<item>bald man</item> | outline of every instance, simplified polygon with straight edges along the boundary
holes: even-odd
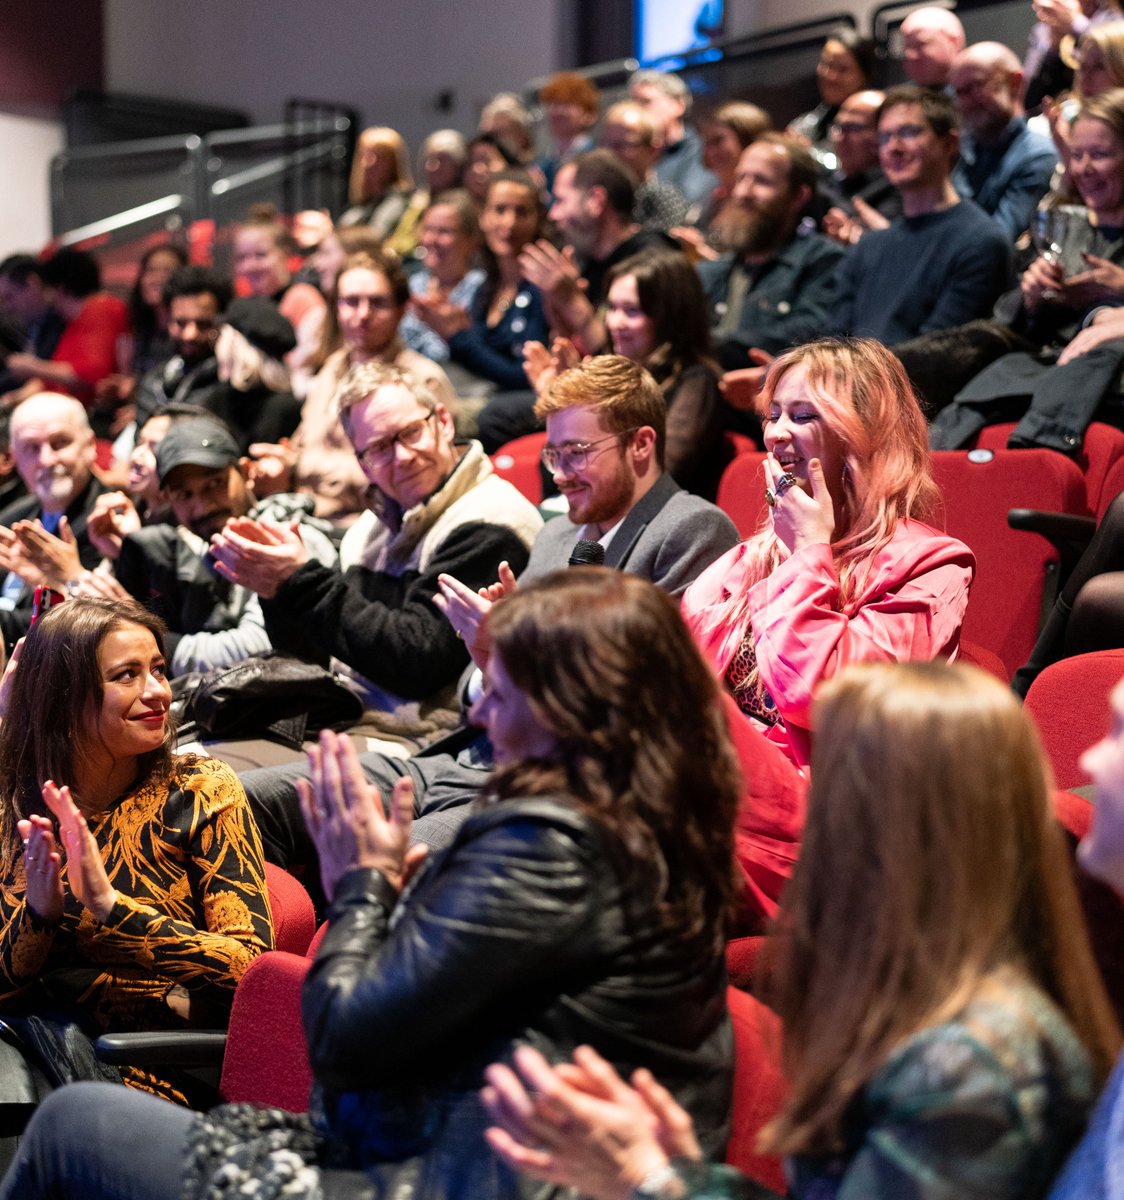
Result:
[[[613,153],[627,165],[638,180],[632,219],[643,229],[664,233],[687,222],[689,213],[687,202],[677,188],[657,177],[655,168],[663,149],[663,129],[646,108],[632,101],[621,101],[611,106],[603,117],[599,146]]]
[[[51,533],[58,533],[64,516],[78,544],[79,559],[86,570],[96,566],[101,556],[88,540],[85,523],[97,497],[105,490],[92,473],[95,457],[95,440],[83,404],[61,393],[41,392],[26,398],[12,413],[10,427],[11,448],[16,467],[30,494],[0,511],[0,570],[7,572],[0,590],[0,623],[8,650],[29,628],[33,588],[40,580],[39,572],[31,564],[13,527],[22,521],[37,521]]]
[[[959,19],[946,8],[926,7],[911,12],[903,22],[900,29],[903,45],[903,66],[909,81],[923,87],[942,89],[948,85],[953,61],[966,44],[964,29]]]
[[[1058,159],[1051,140],[1027,129],[1021,101],[1023,75],[1020,60],[1008,47],[996,42],[981,42],[968,47],[954,58],[950,79],[962,127],[960,158],[953,172],[953,185],[963,198],[973,200],[990,215],[1012,242],[1028,228],[1038,202],[1047,191]]]

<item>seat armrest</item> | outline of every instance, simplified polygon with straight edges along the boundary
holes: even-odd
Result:
[[[161,1067],[189,1067],[206,1066],[221,1067],[227,1039],[226,1031],[171,1030],[173,1031],[127,1032],[105,1034],[97,1038],[94,1044],[96,1056],[101,1061],[116,1066]]]

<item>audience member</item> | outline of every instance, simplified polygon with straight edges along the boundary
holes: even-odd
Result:
[[[304,519],[312,506],[308,498],[277,494],[259,505],[240,465],[240,449],[231,435],[210,419],[185,419],[173,423],[156,451],[157,477],[174,515],[174,522],[150,525],[124,536],[115,567],[116,579],[122,589],[162,619],[168,627],[169,676],[229,665],[272,648],[257,595],[217,577],[208,557],[210,539],[231,520],[246,518],[294,526],[311,559],[333,568],[338,556],[326,533]]]
[[[953,448],[967,443],[987,422],[1020,416],[1010,444],[1044,446],[1071,454],[1080,446],[1087,426],[1106,397],[1114,394],[1118,370],[1124,354],[1118,309],[1124,298],[1124,89],[1115,89],[1081,105],[1070,134],[1070,174],[1088,208],[1089,251],[1058,261],[1060,255],[1046,248],[1023,273],[1019,288],[1005,296],[996,309],[997,320],[984,327],[982,347],[970,336],[976,330],[954,331],[950,341],[962,351],[952,355],[949,345],[937,348],[943,360],[940,392],[952,391],[955,399],[932,420],[931,442],[934,448]],[[917,346],[909,368],[928,374],[924,346]]]
[[[1095,801],[1092,827],[1078,846],[1078,857],[1083,869],[1124,897],[1124,845],[1121,841],[1121,806],[1124,801],[1124,687],[1118,685],[1111,696],[1111,723],[1108,734],[1083,754],[1080,767],[1093,779]],[[1121,1083],[1124,1071],[1119,1060],[1105,1087],[1084,1136],[1051,1189],[1047,1200],[1119,1200],[1120,1188],[1118,1166],[1121,1149]]]
[[[825,40],[816,69],[816,82],[821,101],[816,108],[797,117],[789,126],[788,133],[807,141],[818,163],[829,172],[838,166],[830,136],[831,126],[843,101],[854,94],[877,85],[878,63],[876,48],[873,42],[850,28],[840,27]]]
[[[341,422],[334,398],[341,382],[354,365],[378,361],[395,365],[422,381],[443,405],[456,412],[458,399],[440,366],[403,345],[397,333],[406,311],[408,283],[396,259],[377,251],[355,253],[344,260],[333,288],[324,334],[325,361],[311,388],[302,410],[300,424],[290,441],[255,442],[251,446],[251,480],[260,496],[292,490],[313,495],[317,516],[347,524],[366,506],[367,480]]]
[[[708,201],[716,182],[715,177],[702,166],[701,145],[698,136],[688,123],[692,102],[691,92],[684,80],[674,73],[645,69],[633,73],[628,82],[628,97],[646,109],[662,128],[663,149],[655,170],[659,179],[673,186],[697,212]]]
[[[181,1029],[225,1024],[236,983],[251,961],[274,942],[260,842],[237,778],[225,764],[193,756],[175,756],[161,622],[136,604],[73,599],[46,611],[23,642],[4,682],[4,710],[0,733],[0,771],[5,781],[0,809],[0,989],[0,1009],[7,1021],[19,1013],[72,1021],[87,1032]],[[183,1070],[124,1067],[121,1076],[131,1086],[185,1103],[202,1095]]]
[[[11,422],[12,410],[0,406],[0,511],[27,494],[27,489],[16,467],[16,462],[11,443]]]
[[[65,320],[53,305],[53,292],[43,279],[43,263],[31,254],[12,254],[0,262],[0,309],[22,335],[23,341],[19,349],[31,357],[40,360],[50,360],[65,328]],[[0,374],[0,396],[12,391],[22,383],[22,377],[8,371],[6,364]]]
[[[521,569],[542,518],[510,484],[496,476],[479,443],[456,444],[451,413],[419,379],[395,366],[367,361],[349,371],[337,394],[338,409],[370,487],[370,507],[346,533],[340,551],[341,572],[314,561],[298,533],[290,528],[243,519],[232,521],[211,542],[218,574],[260,595],[268,633],[274,646],[321,662],[333,655],[351,673],[367,704],[369,726],[414,747],[456,721],[455,682],[469,657],[434,603],[440,573],[453,572],[474,587],[489,586],[504,559]]]
[[[409,276],[409,294],[430,301],[470,310],[476,293],[485,278],[484,270],[474,265],[478,253],[480,237],[479,211],[467,190],[453,189],[437,196],[424,210],[420,223],[419,244],[423,253],[423,265]],[[407,347],[436,362],[447,364],[451,355],[448,344],[415,310],[407,310],[399,327],[399,335]]]
[[[864,90],[853,94],[841,103],[829,131],[837,166],[821,184],[817,198],[827,209],[821,221],[822,232],[845,245],[853,244],[870,228],[882,228],[902,213],[902,196],[885,176],[880,164],[877,119],[886,94],[879,91]]]
[[[171,354],[165,361],[157,363],[140,378],[133,394],[136,424],[140,427],[168,403],[192,402],[218,381],[218,365],[214,355],[221,315],[231,304],[232,290],[228,280],[210,269],[197,266],[188,266],[174,272],[165,283],[163,293],[167,314],[168,333],[171,341]]]
[[[973,202],[959,198],[950,178],[959,143],[955,109],[945,94],[905,84],[889,91],[879,113],[880,163],[887,178],[901,194],[904,213],[887,228],[866,233],[840,266],[834,326],[844,332],[878,339],[888,346],[933,330],[947,329],[986,315],[1010,280],[1012,246],[996,224]]]
[[[331,921],[304,988],[303,1005],[319,1120],[241,1105],[198,1117],[123,1089],[84,1083],[50,1098],[32,1124],[1,1190],[4,1200],[45,1198],[62,1178],[79,1183],[88,1200],[134,1190],[154,1200],[180,1196],[182,1187],[249,1186],[303,1160],[301,1190],[442,1189],[454,1171],[457,1193],[514,1200],[522,1191],[483,1141],[487,1117],[477,1092],[485,1065],[528,1041],[561,1058],[588,1040],[621,1069],[641,1062],[663,1078],[694,1121],[705,1153],[722,1152],[731,1090],[731,1041],[725,1006],[724,937],[735,894],[732,833],[740,781],[713,679],[686,636],[673,604],[649,583],[617,573],[588,570],[557,575],[506,600],[489,615],[488,689],[477,707],[496,744],[499,766],[488,787],[491,802],[473,814],[450,851],[424,866],[409,848],[410,785],[396,786],[387,810],[361,776],[351,744],[326,731],[312,756],[313,780],[302,788],[306,815],[319,846]]]
[[[455,130],[447,129],[434,131],[424,140],[418,155],[418,171],[423,183],[413,191],[406,209],[392,234],[381,246],[393,252],[405,261],[418,252],[418,226],[423,214],[435,198],[444,192],[459,187],[467,155],[466,145],[463,136]],[[326,295],[333,282],[339,264],[338,261],[322,287]],[[350,246],[349,251],[380,248],[376,245]]]
[[[539,90],[538,99],[546,118],[548,133],[553,144],[552,153],[539,161],[549,193],[553,191],[553,181],[558,168],[594,146],[591,131],[597,120],[599,112],[599,96],[596,86],[581,73],[565,71],[553,74]]]
[[[95,458],[95,441],[85,409],[76,399],[59,393],[39,392],[15,408],[10,425],[11,446],[17,469],[29,493],[0,512],[0,570],[7,572],[0,589],[0,625],[8,651],[29,628],[35,587],[42,582],[41,572],[30,563],[19,534],[25,522],[38,522],[48,533],[56,533],[76,542],[84,569],[96,567],[100,556],[88,536],[87,521],[98,496],[106,490],[91,472]]]
[[[732,195],[737,166],[742,153],[751,143],[772,127],[772,117],[757,105],[741,101],[732,101],[721,105],[700,123],[703,143],[702,158],[705,167],[715,175],[717,183],[699,215],[697,225],[704,235],[709,235],[716,218]],[[678,238],[683,239],[685,229],[674,229],[673,234]],[[698,247],[703,239],[697,239],[690,243]]]
[[[301,397],[305,394],[326,310],[324,298],[313,285],[295,279],[289,267],[289,256],[293,248],[291,235],[272,209],[266,209],[235,229],[234,240],[235,272],[251,295],[274,303],[293,329],[296,341],[287,353],[286,362],[290,370],[294,393]]]
[[[757,533],[706,570],[684,595],[683,612],[690,628],[741,707],[800,767],[808,762],[813,695],[821,683],[855,660],[940,658],[955,654],[974,568],[971,550],[922,522],[936,511],[939,495],[931,477],[924,418],[899,362],[876,341],[827,339],[798,347],[777,360],[769,371],[760,402],[768,458],[765,465],[766,516]]]
[[[534,118],[521,99],[514,92],[500,92],[483,106],[478,124],[478,132],[491,134],[504,144],[518,164],[526,168],[532,165],[534,158]]]
[[[583,353],[596,353],[605,347],[608,337],[598,311],[606,299],[606,275],[615,264],[645,249],[674,248],[674,242],[657,232],[642,230],[633,217],[637,181],[630,169],[606,149],[586,152],[559,169],[554,180],[554,199],[549,214],[567,243],[562,251],[543,238],[526,248],[520,263],[527,278],[542,290],[551,326],[557,334],[573,340]]]
[[[1042,99],[1042,115],[1034,120],[1044,124],[1051,134],[1061,166],[1068,169],[1069,158],[1068,141],[1070,127],[1082,102],[1124,85],[1124,20],[1114,19],[1107,23],[1090,27],[1082,36],[1076,50],[1077,67],[1072,92],[1055,100],[1050,95]]]
[[[322,328],[320,345],[310,359],[310,366],[315,373],[319,372],[326,358],[337,346],[328,344],[330,340],[326,329],[330,328],[332,305],[331,300],[339,272],[345,260],[351,255],[362,252],[380,255],[383,247],[383,240],[374,235],[367,226],[352,226],[345,229],[336,228],[324,237],[311,257],[311,264],[316,273],[317,286],[328,302],[328,308]]]
[[[215,350],[218,381],[210,388],[196,395],[197,402],[220,418],[234,431],[243,453],[256,443],[276,443],[292,434],[300,421],[301,405],[291,391],[289,371],[283,359],[297,346],[293,327],[272,301],[257,295],[235,299],[222,315]]]
[[[764,991],[782,1020],[781,1048],[788,1089],[781,1110],[764,1131],[765,1148],[785,1154],[791,1200],[830,1196],[891,1200],[978,1196],[1006,1200],[1042,1194],[1078,1135],[1119,1039],[1086,934],[1064,842],[1051,813],[1048,771],[1031,724],[1000,684],[970,667],[930,664],[854,667],[824,689],[817,703],[817,736],[803,852],[776,928],[777,945]],[[528,1045],[503,1061],[488,1069],[483,1099],[496,1122],[487,1138],[504,1160],[532,1176],[606,1200],[646,1194],[764,1200],[774,1194],[728,1167],[706,1163],[687,1114],[647,1070],[634,1074],[631,1088],[589,1047],[558,1068]],[[1070,1197],[1104,1195],[1088,1170]],[[1116,739],[1099,752],[1119,775]]]
[[[906,16],[900,27],[903,66],[909,82],[920,87],[945,90],[949,85],[953,61],[966,45],[964,28],[958,17],[946,8],[933,6],[915,9]]]
[[[357,139],[348,190],[349,207],[339,217],[337,224],[342,228],[359,225],[368,227],[378,238],[385,239],[392,234],[406,210],[413,187],[408,148],[399,133],[387,127],[373,126],[364,129]]]
[[[1040,106],[1046,112],[1051,98],[1060,96],[1074,80],[1074,44],[1099,25],[1121,20],[1121,8],[1117,0],[1037,0],[1033,7],[1037,22],[1030,32],[1025,68],[1025,103],[1029,110]]]
[[[479,206],[484,207],[491,179],[498,173],[518,167],[518,162],[501,141],[492,134],[482,133],[475,136],[468,144],[467,156],[462,176],[462,184]]]
[[[537,403],[548,433],[543,458],[567,504],[567,517],[550,520],[536,536],[521,584],[566,567],[580,542],[600,541],[605,547],[604,566],[640,575],[677,597],[703,569],[738,542],[733,522],[714,505],[681,490],[664,471],[666,404],[653,380],[640,366],[621,357],[593,357],[558,377]],[[414,784],[416,838],[436,846],[446,844],[460,826],[493,765],[492,749],[482,734],[457,751],[427,753],[404,759],[398,755],[364,754],[359,760],[368,779],[381,788],[390,789],[397,779],[408,774]],[[248,773],[243,779],[265,840],[268,860],[290,867],[314,865],[316,851],[301,821],[294,781],[307,775],[307,768],[293,764]],[[450,574],[442,577],[442,602],[471,653],[475,645],[478,626],[491,605],[491,588],[486,595]],[[502,568],[498,577],[511,585],[511,576]]]
[[[972,200],[988,213],[1011,242],[1030,227],[1038,202],[1047,191],[1058,159],[1052,142],[1027,129],[1021,104],[1022,72],[1018,57],[998,42],[981,42],[968,47],[954,60],[950,82],[963,128],[959,147],[960,155],[952,174],[952,183],[962,198]]]
[[[616,155],[629,169],[639,182],[634,195],[633,220],[643,229],[666,233],[673,227],[684,225],[688,214],[687,202],[674,186],[658,179],[653,171],[662,147],[662,132],[648,111],[633,101],[623,101],[611,106],[606,112],[599,135],[600,146]]]
[[[836,296],[836,270],[844,252],[838,245],[819,235],[798,236],[797,230],[816,184],[817,170],[809,151],[799,142],[783,135],[765,134],[747,148],[740,159],[731,203],[724,211],[720,234],[732,249],[714,262],[699,263],[699,271],[711,312],[719,362],[727,370],[749,367],[751,350],[767,355],[778,353],[793,344],[819,335],[829,325]]]
[[[480,221],[485,276],[467,308],[436,295],[414,295],[413,307],[420,317],[447,342],[451,359],[471,374],[494,385],[499,392],[478,414],[478,433],[486,451],[491,453],[508,440],[534,429],[533,393],[522,362],[525,342],[542,340],[548,335],[549,325],[542,295],[525,268],[524,250],[543,235],[545,216],[540,190],[525,170],[510,169],[491,176]]]
[[[724,461],[722,453],[723,411],[719,389],[720,368],[713,356],[706,303],[697,273],[681,253],[646,253],[621,262],[610,271],[606,323],[614,352],[646,367],[661,387],[668,409],[665,456],[666,471],[682,487],[713,500]]]
[[[88,408],[92,407],[96,384],[122,367],[122,342],[129,334],[128,309],[121,300],[101,290],[101,274],[96,260],[87,252],[71,248],[57,250],[42,266],[40,276],[51,296],[51,306],[66,325],[49,359],[22,352],[8,355],[7,371],[18,381],[34,380],[45,387],[74,395]]]

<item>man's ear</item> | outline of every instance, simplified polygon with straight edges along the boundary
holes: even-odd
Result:
[[[813,189],[807,185],[802,185],[794,190],[790,211],[794,218],[799,220],[804,213],[813,196]]]
[[[246,483],[250,483],[252,464],[252,460],[247,456],[243,456],[231,465],[235,467]]]
[[[608,208],[608,197],[605,188],[595,185],[587,190],[584,197],[586,207],[590,210],[592,216],[599,220]]]
[[[655,462],[657,437],[655,429],[647,425],[643,425],[633,432],[630,449],[635,460],[639,461],[648,460]]]

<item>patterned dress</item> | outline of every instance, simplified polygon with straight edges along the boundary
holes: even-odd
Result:
[[[122,796],[90,826],[118,898],[106,922],[100,922],[67,891],[64,915],[55,926],[39,921],[25,903],[26,878],[22,856],[10,877],[0,882],[0,1013],[36,1011],[45,1007],[83,1010],[99,1031],[150,1030],[225,1025],[235,985],[252,959],[274,944],[261,845],[240,781],[229,766],[215,760],[190,757],[178,760],[171,780],[149,780]],[[184,1103],[182,1080],[159,1078],[133,1067],[121,1070],[126,1083]],[[176,1014],[190,1001],[191,1022]]]

